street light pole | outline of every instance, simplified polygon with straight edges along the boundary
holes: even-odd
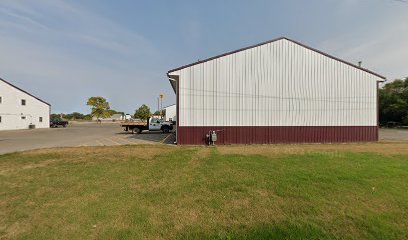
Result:
[[[162,92],[160,95],[160,116],[163,117],[163,107],[162,103],[164,96],[164,95]]]
[[[157,111],[160,112],[160,99],[158,96],[157,101]]]

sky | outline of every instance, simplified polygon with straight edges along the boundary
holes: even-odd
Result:
[[[53,113],[91,112],[85,101],[92,96],[104,96],[109,102],[112,109],[132,114],[141,104],[147,104],[153,111],[157,110],[157,98],[160,93],[164,93],[163,106],[175,104],[175,95],[165,75],[168,70],[219,54],[280,37],[285,36],[350,62],[362,61],[364,67],[383,75],[389,80],[408,76],[408,0],[250,0],[212,0],[198,1],[184,0],[48,0],[0,0],[0,77],[18,86],[51,104]]]

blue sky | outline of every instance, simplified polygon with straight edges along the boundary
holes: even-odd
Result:
[[[145,102],[155,111],[157,107],[157,97],[162,91],[165,95],[164,105],[175,103],[175,97],[166,77],[167,70],[201,59],[282,36],[286,36],[351,62],[363,61],[363,66],[393,79],[408,76],[408,2],[393,0],[264,0],[241,1],[235,0],[178,1],[174,0],[116,0],[0,0],[0,76],[52,104],[52,113],[77,111],[86,113],[90,110],[85,104],[89,96],[102,96],[107,98],[113,109],[133,113],[136,108]]]

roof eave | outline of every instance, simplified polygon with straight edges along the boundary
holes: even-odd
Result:
[[[181,70],[189,67],[207,62],[215,59],[236,53],[253,48],[274,42],[281,40],[286,40],[294,43],[310,50],[321,54],[325,56],[353,67],[366,72],[380,78],[386,81],[386,77],[376,73],[364,68],[362,68],[356,65],[326,53],[316,49],[308,46],[296,41],[286,37],[281,37],[279,38],[278,38],[250,46],[233,51],[227,52],[223,54],[217,55],[213,57],[208,58],[204,60],[199,61],[182,66],[168,71],[167,74],[168,76],[173,72]]]
[[[52,105],[47,102],[39,98],[24,90],[5,80],[1,78],[0,79],[0,80],[4,82],[14,88],[30,96],[47,105],[51,107],[51,106]]]

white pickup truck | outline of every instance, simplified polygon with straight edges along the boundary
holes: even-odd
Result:
[[[137,120],[122,122],[120,126],[124,128],[124,131],[132,131],[132,133],[140,133],[144,130],[155,131],[161,131],[164,133],[169,133],[173,128],[173,123],[160,120],[161,119],[149,117],[146,122],[139,120]]]

